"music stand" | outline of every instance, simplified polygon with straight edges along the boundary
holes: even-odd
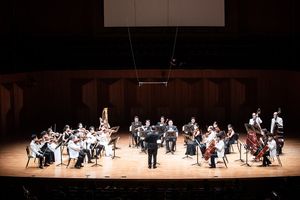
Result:
[[[155,130],[156,133],[164,133],[165,130],[165,126],[162,126],[156,125]]]
[[[184,132],[186,133],[195,131],[194,130],[194,125],[184,125]]]
[[[197,162],[193,164],[191,164],[191,166],[196,165],[200,166],[201,168],[201,165],[198,161],[198,148],[200,148],[200,143],[196,140],[195,140],[197,144],[196,148],[197,150],[196,149],[197,153]]]
[[[238,145],[240,145],[238,149],[239,150],[240,158],[234,161],[234,162],[238,161],[245,162],[241,157],[242,151],[241,152],[242,148],[241,149],[242,145],[246,150],[246,146],[238,139]]]
[[[63,142],[62,140],[57,146],[55,149],[55,150],[60,147],[63,147],[59,149],[61,150],[60,154],[61,152],[61,161],[59,164],[55,165],[58,166],[63,165],[68,166],[62,162],[62,151],[64,150],[64,146],[63,144],[62,146]]]
[[[186,157],[185,155],[182,159],[188,158],[193,159],[192,157],[188,155],[188,151],[187,153],[188,147],[186,151]],[[187,140],[187,142],[189,141],[193,141],[189,138],[191,137],[187,134],[184,135]]]
[[[138,135],[141,139],[142,137],[145,138],[146,138],[147,134],[151,131],[140,131],[139,130]],[[141,144],[141,152],[139,153],[143,153],[147,154],[145,148],[143,151],[142,146]],[[146,148],[146,143],[145,146]]]
[[[110,135],[115,134],[118,132],[118,131],[120,127],[121,126],[114,126],[116,127],[112,127],[111,130],[115,132],[111,132],[113,133]],[[115,148],[118,149],[122,149],[116,146]]]
[[[142,127],[142,125],[140,124],[136,125],[131,125],[131,132],[133,133],[134,132],[138,132],[137,128]],[[132,140],[134,141],[134,137],[132,137]],[[138,144],[136,144],[137,149],[138,148]],[[131,146],[136,147],[134,145]],[[133,142],[131,142],[133,143],[135,142]]]
[[[173,138],[177,138],[177,132],[173,131],[169,131],[165,132],[165,136],[166,140],[167,138],[172,139]],[[174,154],[171,150],[170,152],[174,155]]]
[[[113,160],[116,156],[118,158],[122,158],[120,157],[115,155],[115,148],[116,150],[115,146],[116,148],[116,143],[117,143],[120,137],[114,137],[116,138],[111,138],[110,143],[109,141],[108,145],[112,145],[113,143],[114,147],[114,154],[112,158]]]

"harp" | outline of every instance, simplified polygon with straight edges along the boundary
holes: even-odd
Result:
[[[108,108],[104,108],[102,112],[102,118],[100,117],[99,121],[100,119],[100,126],[105,126],[108,130],[110,127],[110,126],[108,122]]]

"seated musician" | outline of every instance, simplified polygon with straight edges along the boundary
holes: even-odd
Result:
[[[188,125],[194,125],[194,131],[197,129],[198,125],[198,124],[195,119],[195,117],[191,117],[191,122],[188,123]],[[185,142],[184,146],[186,146],[189,141],[187,140],[189,139],[184,138],[184,144]],[[190,136],[193,136],[194,133],[192,132],[188,132],[189,137]]]
[[[270,165],[271,163],[267,156],[271,157],[269,158],[274,158],[276,155],[276,143],[274,139],[274,136],[271,132],[268,137],[268,143],[267,141],[268,149],[263,155],[263,165],[262,163],[261,167],[265,167]]]
[[[43,164],[43,159],[45,156],[45,162],[44,166],[49,166],[50,162],[50,155],[43,155],[43,154],[40,149],[42,146],[39,141],[39,140],[35,134],[34,134],[31,136],[32,140],[30,144],[30,147],[32,151],[32,156],[36,158],[38,158],[39,162],[39,168],[43,169],[42,162]]]
[[[268,137],[269,133],[267,130],[268,129],[262,129],[262,136],[260,137],[260,141],[262,142],[260,142],[262,145],[261,144],[262,148],[266,146],[264,145],[266,145],[268,141]]]
[[[89,149],[85,149],[84,146],[84,140],[82,137],[81,139],[80,132],[77,130],[74,131],[75,139],[75,144],[80,147],[83,152],[87,155],[88,159],[88,163],[95,163],[91,161],[91,157]]]
[[[46,141],[48,142],[48,146],[51,151],[54,152],[54,156],[55,160],[61,160],[61,152],[60,148],[56,148],[57,146],[58,139],[63,135],[58,133],[57,134],[53,132],[51,128],[48,128],[47,132],[43,137],[45,140]]]
[[[236,134],[235,133],[231,124],[228,124],[228,131],[227,135],[229,143],[229,145],[232,145],[234,142],[234,137],[232,137]]]
[[[141,125],[143,124],[139,121],[139,117],[137,116],[134,117],[134,122],[131,123],[131,125]],[[138,146],[137,133],[136,131],[132,130],[132,136],[134,139],[136,145],[134,146]]]
[[[98,133],[97,138],[99,141],[101,146],[102,144],[105,150],[105,156],[111,156],[113,155],[112,146],[113,145],[108,145],[109,141],[112,131],[113,130],[107,129],[106,130],[103,126],[99,132],[98,130],[99,134]]]
[[[101,151],[103,148],[103,147],[97,139],[97,131],[96,133],[93,126],[90,127],[90,132],[91,134],[88,139],[87,142],[89,145],[91,150],[92,158],[96,157],[98,159]],[[94,157],[94,149],[97,149],[96,155]]]
[[[137,130],[142,131],[151,131],[150,122],[149,118],[147,121],[146,119],[146,125],[145,126],[139,127],[139,129]],[[139,142],[143,151],[144,149],[145,151],[145,147],[144,142],[145,138],[144,137],[140,137],[139,140]]]
[[[71,134],[72,136],[72,131],[70,129],[69,125],[65,125],[65,126],[63,130],[62,140],[64,143],[66,145],[70,136]]]
[[[211,154],[210,158],[209,162],[210,160],[210,167],[208,168],[216,168],[216,164],[215,166],[216,161],[215,158],[222,158],[224,155],[225,148],[224,147],[224,143],[222,139],[221,140],[222,136],[221,134],[217,134],[216,137],[216,142],[215,147],[216,149],[214,153],[212,154]]]
[[[157,126],[162,126],[166,127],[165,121],[165,117],[163,116],[161,116],[160,120],[161,121],[157,123]],[[165,139],[164,134],[165,133],[159,133],[159,138],[161,141],[161,147],[163,147],[163,143]]]
[[[49,155],[50,157],[50,164],[54,163],[55,162],[55,158],[54,151],[53,152],[50,148],[50,143],[52,144],[52,142],[50,142],[50,141],[46,131],[42,131],[40,134],[41,142],[41,151],[46,153],[45,154],[45,155]]]
[[[177,138],[166,138],[166,139],[167,152],[165,153],[170,153],[171,151],[173,152],[175,151],[174,148],[176,144]],[[170,119],[168,122],[168,124],[165,129],[165,132],[170,131],[178,132],[178,131],[177,127],[173,125],[173,121]],[[172,147],[170,151],[170,149],[169,142],[172,141]]]
[[[77,161],[74,167],[77,169],[80,169],[83,164],[84,157],[84,153],[82,151],[81,153],[79,152],[83,149],[74,143],[76,138],[76,136],[72,135],[71,134],[70,139],[68,145],[68,147],[69,155],[71,159],[76,158],[77,158]]]
[[[208,132],[204,135],[203,136],[203,143],[205,144],[201,144],[200,148],[203,158],[205,153],[207,147],[208,147],[215,137],[216,136],[216,132],[214,131],[213,130],[213,126],[209,126],[207,130]]]

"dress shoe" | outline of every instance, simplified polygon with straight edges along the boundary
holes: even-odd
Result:
[[[43,169],[43,166],[39,166],[40,169]]]
[[[88,163],[95,163],[93,161],[89,160]]]
[[[163,144],[161,144],[161,147],[163,147]]]
[[[172,151],[168,150],[167,149],[166,153],[170,153]]]
[[[148,168],[151,169],[151,165],[149,165]]]
[[[76,170],[77,169],[80,169],[82,167],[75,165]]]
[[[81,167],[84,167],[84,164],[82,162]]]
[[[258,167],[266,167],[266,165],[261,165]]]
[[[51,164],[53,164],[52,160],[50,163]]]
[[[45,167],[50,166],[49,164],[45,163],[44,165]]]
[[[157,167],[158,166],[153,166],[153,169],[156,169]]]
[[[187,146],[186,142],[184,145],[185,146]]]
[[[211,169],[216,167],[210,166],[209,168]]]
[[[99,159],[99,156],[95,156],[95,158]]]

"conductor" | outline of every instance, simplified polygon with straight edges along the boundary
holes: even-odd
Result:
[[[158,168],[156,167],[157,149],[158,149],[157,140],[159,136],[158,134],[154,132],[155,128],[155,127],[153,124],[151,127],[151,132],[147,134],[147,135],[145,139],[146,144],[147,142],[148,152],[148,168],[151,169],[152,163],[151,164],[152,158],[153,155],[153,169]]]

